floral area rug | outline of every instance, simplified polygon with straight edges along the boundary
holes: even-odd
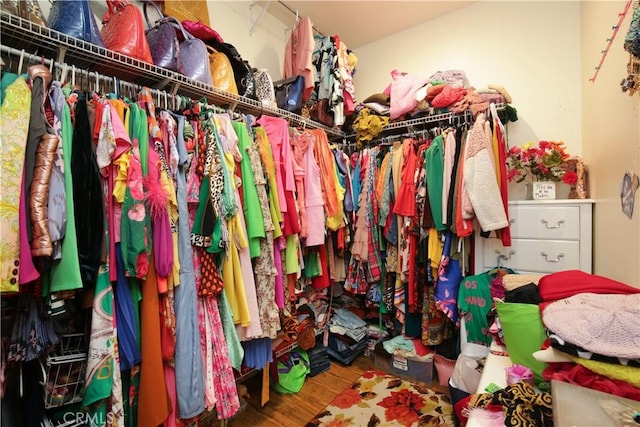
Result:
[[[449,395],[432,390],[422,383],[415,383],[403,380],[378,370],[369,370],[362,375],[352,386],[339,395],[322,411],[307,423],[306,427],[339,427],[356,426],[360,427],[393,426],[454,426],[453,409]]]

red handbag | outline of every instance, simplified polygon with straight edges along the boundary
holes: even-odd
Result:
[[[103,26],[101,33],[106,48],[127,56],[152,64],[153,61],[148,43],[145,34],[145,26],[141,11],[135,6],[129,3],[128,0],[107,0],[107,4],[109,9],[102,19]]]

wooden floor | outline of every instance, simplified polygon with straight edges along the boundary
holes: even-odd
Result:
[[[262,408],[260,404],[261,375],[257,375],[244,382],[251,396],[246,409],[228,422],[228,427],[303,427],[338,395],[356,381],[365,371],[374,367],[374,362],[372,358],[361,356],[355,360],[351,366],[346,366],[332,360],[330,369],[314,377],[307,378],[301,391],[296,394],[281,394],[271,389],[269,402]],[[448,389],[439,387],[436,379],[432,385],[434,389],[448,393]]]
[[[282,395],[271,388],[269,401],[264,407],[260,407],[261,375],[257,375],[244,382],[251,396],[245,411],[235,417],[228,423],[228,427],[271,427],[302,427],[334,399],[333,398],[345,390],[359,378],[363,372],[374,367],[373,359],[362,356],[355,360],[351,366],[346,366],[332,360],[330,369],[314,377],[307,378],[302,389],[299,393]]]

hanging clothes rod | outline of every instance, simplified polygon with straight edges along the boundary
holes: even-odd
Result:
[[[284,2],[285,1],[278,0],[277,4],[278,3],[294,15],[295,15],[296,19],[296,24],[299,18],[299,14],[298,10],[293,9]],[[315,25],[311,27],[317,34],[323,37],[326,37],[326,35],[317,29]]]
[[[20,74],[26,73],[25,64],[25,58],[28,64],[42,64],[48,67],[52,73],[56,71],[55,79],[60,81],[64,84],[70,84],[74,87],[89,91],[120,94],[127,93],[130,98],[135,98],[136,94],[145,87],[141,85],[117,78],[86,70],[51,59],[7,46],[0,45],[0,52],[19,58],[18,67],[12,70]],[[146,87],[154,98],[156,106],[177,110],[181,104],[194,102],[191,98],[174,94],[160,89]],[[229,113],[234,118],[242,117],[241,113],[228,111],[216,105],[207,104],[208,108],[212,109],[217,113]],[[4,68],[11,68],[13,64],[10,60],[8,65],[5,61]]]

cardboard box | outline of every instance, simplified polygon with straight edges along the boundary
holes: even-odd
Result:
[[[382,346],[382,343],[378,343],[375,348],[374,361],[376,368],[393,375],[410,380],[431,384],[433,379],[433,353],[425,356],[405,357],[398,355],[392,355],[386,352]]]

